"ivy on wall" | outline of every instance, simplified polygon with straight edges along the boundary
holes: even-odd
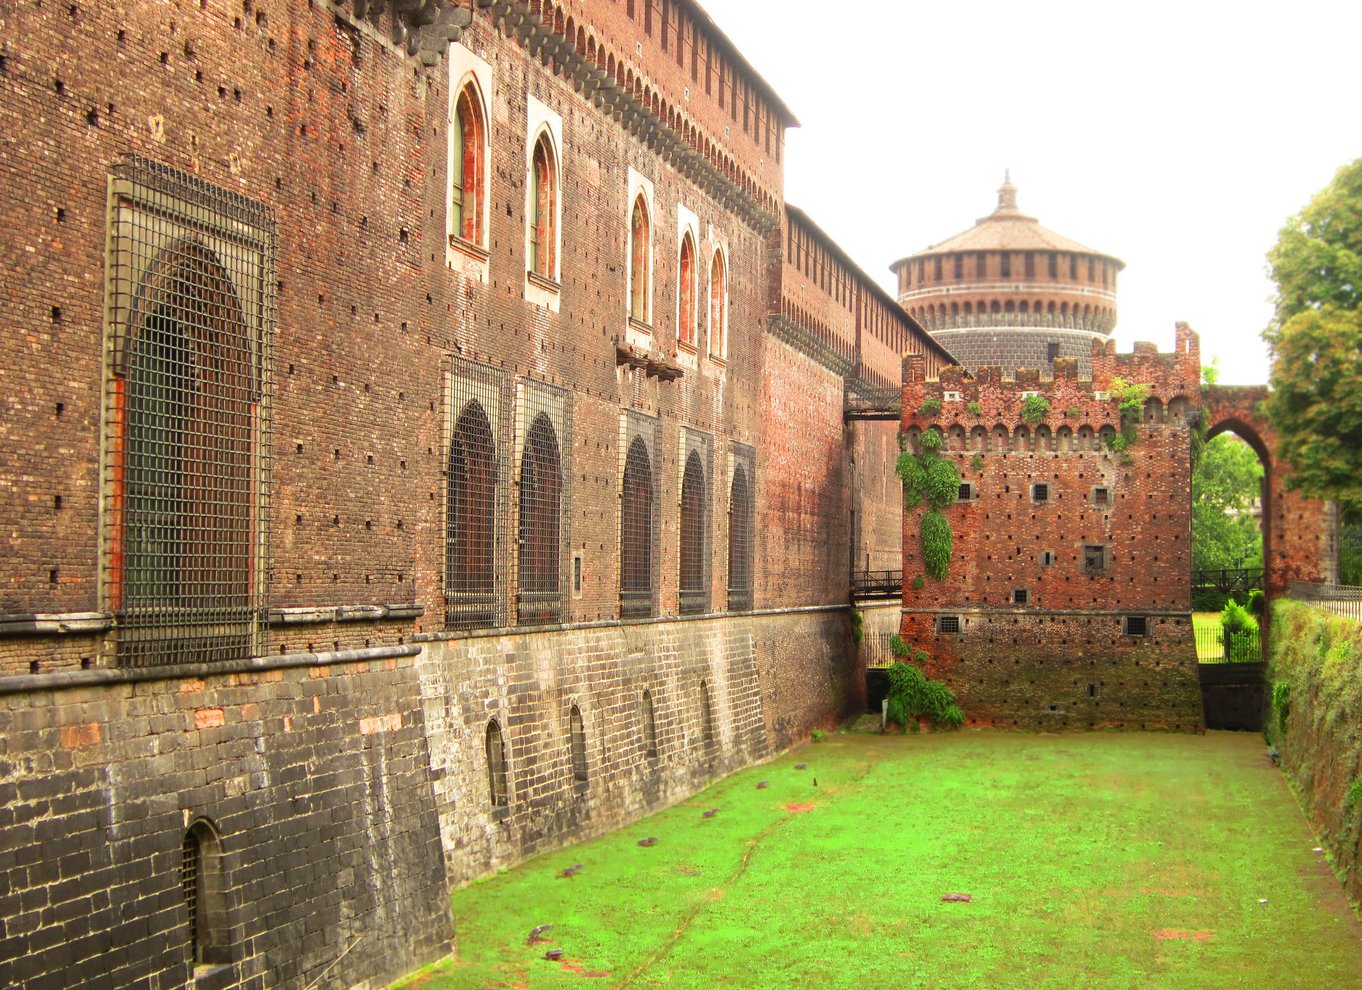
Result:
[[[899,456],[895,469],[904,485],[905,508],[912,510],[926,502],[927,509],[920,524],[920,549],[926,572],[935,578],[944,579],[948,572],[953,546],[953,533],[950,523],[940,511],[955,502],[959,494],[960,476],[954,464],[939,454],[945,439],[939,431],[932,429],[922,434],[920,441],[921,454],[906,449]]]

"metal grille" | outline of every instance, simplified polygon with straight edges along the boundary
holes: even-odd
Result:
[[[566,391],[527,379],[520,384],[521,416],[517,621],[524,625],[549,624],[562,621],[564,589],[567,585],[566,556],[563,551],[568,539],[568,515],[571,470],[567,455],[571,448],[562,446],[560,438],[570,438],[570,396]]]
[[[449,386],[445,538],[446,556],[445,579],[446,629],[473,629],[506,625],[504,532],[506,512],[505,441],[508,418],[507,375],[495,368],[455,359]]]
[[[583,782],[588,779],[586,748],[586,741],[582,716],[578,706],[572,705],[570,711],[570,743],[571,761],[574,780]]]
[[[661,422],[631,411],[625,414],[623,425],[625,457],[622,475],[620,549],[620,612],[622,617],[641,617],[655,614],[655,546],[660,503],[657,497],[657,437]]]
[[[195,832],[191,829],[185,833],[182,848],[181,876],[182,890],[187,912],[190,937],[191,957],[194,964],[202,962],[202,939],[200,933],[199,891],[201,872],[201,847]]]
[[[710,528],[709,521],[710,489],[709,480],[712,468],[712,443],[709,437],[688,429],[683,429],[681,459],[684,466],[680,488],[680,563],[679,602],[681,614],[705,613],[709,607],[710,567]]]
[[[730,611],[745,611],[753,608],[754,511],[754,497],[753,486],[755,457],[752,448],[735,443],[732,455],[732,478],[730,488],[728,550],[728,607]]]
[[[654,703],[651,694],[648,690],[644,690],[641,701],[641,715],[642,719],[645,750],[645,755],[650,758],[656,757],[658,752]]]
[[[496,720],[490,720],[487,726],[485,736],[485,751],[488,775],[490,803],[494,806],[504,806],[508,804],[507,766],[505,756],[504,742],[499,724]]]
[[[243,659],[259,653],[267,616],[265,569],[268,542],[269,410],[269,347],[273,323],[274,223],[265,207],[143,158],[128,156],[113,171],[110,184],[106,315],[104,595],[116,621],[111,641],[120,665],[145,666]]]

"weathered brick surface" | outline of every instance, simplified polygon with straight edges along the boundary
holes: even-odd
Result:
[[[221,834],[232,960],[225,985],[258,988],[308,985],[357,938],[362,946],[336,965],[322,986],[374,985],[450,950],[452,935],[422,706],[412,657],[0,694],[5,749],[0,760],[0,917],[0,986],[182,987],[189,978],[189,933],[180,886],[181,845],[187,824],[204,816]]]
[[[948,439],[945,451],[975,495],[944,510],[955,532],[950,573],[943,582],[926,576],[918,544],[922,508],[904,512],[904,640],[931,655],[931,667],[953,687],[968,718],[975,723],[1036,726],[1054,724],[1201,728],[1202,717],[1190,616],[1190,514],[1191,426],[1200,408],[1200,370],[1196,335],[1180,326],[1174,353],[1162,354],[1143,344],[1132,354],[1116,355],[1113,347],[1093,346],[1094,379],[1078,380],[1072,362],[1060,364],[1055,380],[1042,382],[1034,370],[1006,379],[989,367],[970,380],[954,370],[925,382],[915,360],[905,366],[903,429],[914,446],[923,430],[938,426]],[[1100,436],[1121,429],[1118,401],[1095,396],[1110,390],[1113,377],[1149,386],[1149,397],[1135,444],[1123,455],[1107,448]],[[1024,392],[1037,392],[1049,401],[1049,413],[1038,423],[1021,421]],[[1125,635],[1125,616],[1146,618],[1148,636]],[[961,398],[942,402],[940,413],[920,413],[925,398],[942,399],[948,390]],[[937,632],[942,615],[959,617],[959,634]],[[1087,547],[1101,547],[1102,564],[1094,569],[1084,561]],[[921,590],[911,586],[918,575],[926,577]]]

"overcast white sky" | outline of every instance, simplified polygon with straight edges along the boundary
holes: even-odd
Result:
[[[1144,339],[1171,349],[1175,320],[1186,320],[1202,335],[1203,361],[1219,355],[1223,384],[1266,381],[1267,353],[1259,335],[1272,313],[1264,259],[1281,226],[1346,162],[1362,155],[1362,4],[1354,0],[1297,0],[1287,3],[1146,0],[1139,4],[1076,0],[833,3],[823,0],[700,0],[705,8],[797,115],[803,127],[790,132],[785,166],[787,199],[806,211],[870,273],[890,289],[889,263],[965,229],[993,209],[1005,167],[1010,167],[1022,210],[1053,230],[1126,261],[1119,283],[1119,347]]]

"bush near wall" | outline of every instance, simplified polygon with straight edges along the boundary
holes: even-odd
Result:
[[[1362,841],[1362,801],[1351,797],[1362,789],[1362,681],[1362,624],[1284,598],[1273,605],[1268,666],[1274,704],[1266,730],[1279,755],[1352,903],[1362,903],[1362,869],[1359,865],[1359,845]]]

